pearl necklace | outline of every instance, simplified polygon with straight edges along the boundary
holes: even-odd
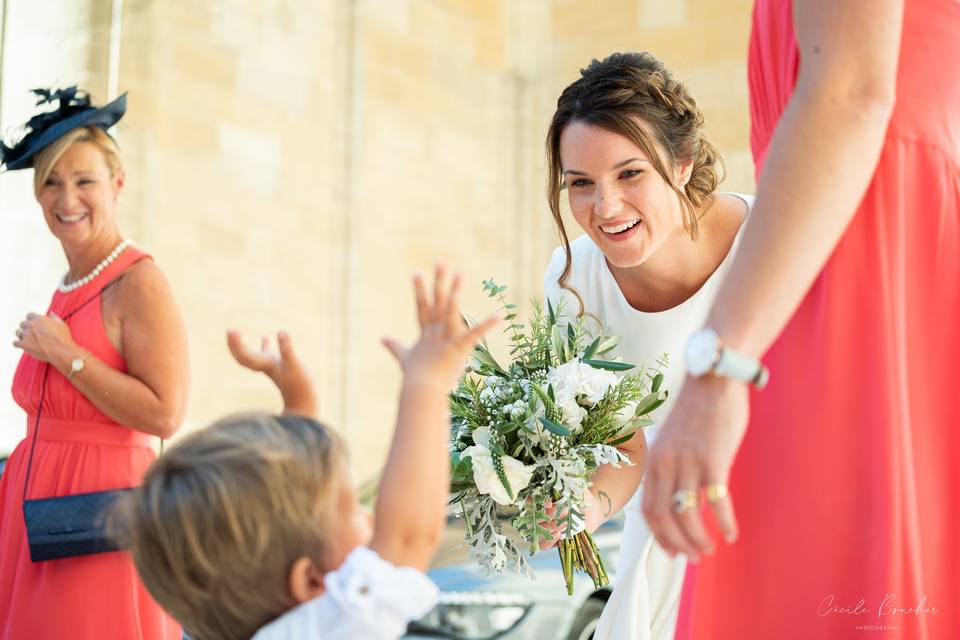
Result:
[[[66,280],[69,274],[65,274],[58,288],[61,293],[68,293],[84,286],[93,280],[104,270],[127,248],[133,244],[132,239],[127,238],[115,247],[111,253],[98,264],[94,268],[89,274],[67,285]]]

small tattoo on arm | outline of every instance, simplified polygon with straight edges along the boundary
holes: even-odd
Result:
[[[607,507],[606,511],[604,514],[605,518],[610,516],[612,509],[612,502],[610,498],[606,492],[601,491],[598,493],[598,497],[603,499],[606,501]]]

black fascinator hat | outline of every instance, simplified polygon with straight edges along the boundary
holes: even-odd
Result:
[[[37,106],[58,102],[58,109],[38,114],[29,120],[23,127],[28,130],[21,139],[10,147],[0,141],[0,163],[9,171],[33,167],[35,156],[46,147],[68,132],[76,128],[86,126],[96,126],[106,131],[122,118],[126,109],[126,93],[105,106],[95,107],[91,105],[89,94],[74,87],[56,90],[44,89],[34,89],[33,93],[38,96]]]

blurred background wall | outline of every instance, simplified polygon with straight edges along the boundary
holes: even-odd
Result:
[[[189,326],[193,394],[184,433],[229,412],[281,406],[265,378],[240,370],[230,362],[223,335],[227,327],[239,328],[251,339],[288,329],[316,378],[324,420],[341,430],[350,442],[358,480],[373,476],[383,462],[393,423],[400,373],[378,341],[383,335],[416,338],[409,275],[442,260],[465,272],[465,311],[477,318],[494,310],[480,290],[480,279],[494,277],[519,304],[540,293],[543,270],[557,241],[544,196],[543,138],[559,93],[591,59],[618,50],[651,50],[690,86],[707,116],[708,132],[721,149],[729,171],[723,190],[752,192],[745,63],[751,2],[746,0],[370,0],[0,0],[0,127],[8,135],[34,112],[29,88],[78,84],[92,93],[95,104],[129,91],[127,115],[116,130],[129,176],[121,205],[121,229],[153,254],[170,279]],[[0,335],[9,337],[27,311],[44,311],[66,262],[43,222],[27,171],[0,175]],[[19,352],[4,341],[0,347],[0,454],[9,452],[25,432],[25,420],[8,393]]]

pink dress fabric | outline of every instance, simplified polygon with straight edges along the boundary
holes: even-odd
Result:
[[[898,76],[897,101],[877,170],[854,220],[795,315],[764,360],[772,371],[769,387],[752,395],[750,424],[729,481],[742,532],[739,542],[688,568],[676,638],[720,639],[825,638],[954,639],[960,636],[960,404],[957,369],[960,358],[960,70],[960,3],[955,0],[906,0]],[[791,96],[800,60],[789,0],[757,0],[749,56],[753,155],[760,170],[775,127]]]
[[[21,359],[13,381],[13,397],[27,415],[28,434],[11,455],[0,483],[0,640],[95,640],[181,640],[181,627],[160,608],[139,580],[131,558],[126,552],[113,552],[35,563],[30,560],[23,519],[22,496],[45,364],[25,354]],[[31,499],[136,486],[155,455],[150,447],[151,437],[116,423],[102,413],[63,376],[51,367],[42,409],[28,495]],[[93,301],[68,320],[74,340],[94,356],[117,370],[126,371],[125,361],[109,341],[102,321],[100,300]],[[96,279],[72,293],[55,292],[49,310],[63,318],[135,262],[148,256],[129,247]]]

